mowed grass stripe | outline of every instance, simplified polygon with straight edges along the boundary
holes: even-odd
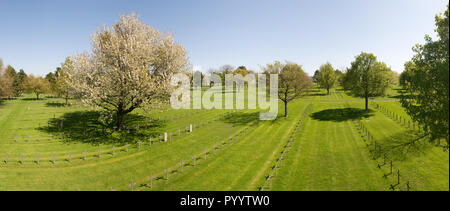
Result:
[[[362,140],[353,135],[357,132],[352,130],[352,126],[349,121],[337,122],[316,120],[310,117],[305,120],[304,127],[301,132],[297,135],[296,140],[290,152],[273,185],[273,190],[382,190],[386,187],[383,181],[381,172],[376,172],[376,164],[369,161],[370,156],[366,150],[357,142]],[[312,113],[328,109],[343,108],[338,104],[318,105],[314,106]]]
[[[280,141],[278,137],[287,129],[291,127],[296,122],[291,119],[285,120],[282,118],[273,122],[260,122],[257,129],[246,135],[243,139],[220,154],[208,160],[200,166],[190,169],[181,175],[177,175],[170,181],[166,184],[155,187],[155,190],[249,190],[256,190],[256,186],[252,187],[251,182],[257,173],[261,171],[265,172],[264,167],[268,157],[272,156],[273,152],[276,148],[281,147]],[[305,105],[300,105],[300,107],[291,108],[292,112],[297,114],[300,109],[304,109]],[[263,154],[259,157],[257,154]],[[268,164],[266,168],[271,167]]]
[[[59,157],[67,157],[69,153],[76,155],[84,153],[84,149],[89,151],[87,152],[94,153],[100,149],[104,150],[105,152],[112,151],[113,144],[103,144],[99,146],[83,143],[77,143],[69,145],[69,148],[67,143],[60,141],[56,141],[39,144],[29,144],[27,145],[23,144],[15,146],[18,150],[15,151],[13,150],[6,152],[10,155],[19,156],[24,152],[28,152],[22,154],[26,157],[36,157],[38,153],[42,157],[48,158],[52,157],[54,152]],[[200,128],[194,128],[194,131],[205,129],[210,126],[216,124],[222,120],[217,120],[213,122],[209,121],[208,125],[204,125]],[[186,134],[184,131],[184,126],[181,138],[178,136],[178,132],[173,133],[172,140],[177,140],[186,136]],[[121,142],[115,145],[116,148],[120,147],[124,149],[126,141]],[[160,138],[156,137],[152,137],[152,142],[158,142]],[[130,141],[130,147],[132,146],[137,148],[137,143]],[[142,140],[142,144],[148,144],[148,140]],[[31,154],[30,151],[35,151]],[[35,149],[40,149],[39,151]],[[196,119],[199,120],[199,118]]]
[[[362,121],[378,143],[382,145],[383,152],[387,154],[389,159],[393,159],[394,171],[399,168],[401,175],[401,183],[400,188],[404,190],[406,185],[405,183],[409,181],[411,186],[411,190],[449,190],[449,153],[441,148],[429,143],[427,139],[419,139],[417,147],[407,148],[399,148],[398,145],[410,142],[421,137],[416,131],[404,127],[386,116],[380,112],[375,112],[374,115]],[[389,184],[397,184],[396,174],[388,176]],[[383,169],[384,173],[388,174],[390,170],[387,164]],[[381,157],[378,162],[383,162]],[[392,148],[395,145],[396,149]],[[355,104],[354,106],[359,106]]]
[[[210,145],[225,134],[233,133],[243,126],[235,127],[222,125],[218,125],[214,130],[207,130],[200,132],[183,142],[176,142],[165,148],[157,147],[146,153],[142,152],[126,159],[122,159],[107,161],[95,161],[85,167],[71,168],[37,168],[21,169],[17,168],[6,171],[0,171],[0,178],[9,178],[0,182],[1,189],[10,190],[19,190],[23,189],[32,190],[103,190],[110,186],[116,187],[121,185],[130,179],[137,178],[142,178],[151,172],[159,172],[167,167],[177,163],[183,159],[186,160],[190,159],[192,155],[202,150]],[[41,176],[46,175],[48,179],[44,180],[38,178],[37,175]],[[77,184],[82,189],[76,189]],[[92,180],[93,182],[86,182]]]

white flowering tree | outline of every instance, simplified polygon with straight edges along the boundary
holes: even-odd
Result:
[[[125,116],[137,108],[144,107],[156,102],[163,102],[169,99],[172,88],[169,82],[173,74],[187,71],[188,63],[185,49],[180,45],[174,42],[172,34],[163,34],[154,28],[143,23],[136,15],[121,16],[120,21],[110,28],[104,27],[103,31],[99,29],[91,38],[92,42],[92,52],[71,57],[74,65],[70,68],[66,68],[70,84],[81,98],[83,102],[91,106],[102,108],[116,120],[117,130],[124,130]]]

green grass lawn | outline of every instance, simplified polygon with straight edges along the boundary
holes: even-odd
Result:
[[[294,143],[276,177],[273,181],[273,190],[382,190],[388,185],[382,178],[382,172],[377,170],[375,162],[370,159],[370,155],[361,138],[352,123],[352,119],[340,119],[336,117],[341,115],[341,111],[344,109],[343,104],[332,103],[328,104],[319,104],[314,106],[310,115],[305,120],[299,133],[296,135]]]
[[[407,119],[407,115],[398,102],[372,102],[370,113],[361,112],[364,103],[348,102],[361,99],[350,96],[340,89],[332,90],[330,95],[324,95],[325,90],[315,89],[309,96],[295,101],[321,101],[317,102],[295,102],[289,104],[289,118],[283,118],[283,105],[279,103],[279,118],[272,121],[258,121],[260,110],[174,110],[166,108],[157,108],[150,111],[136,110],[126,118],[128,129],[119,133],[114,132],[113,125],[98,121],[101,111],[84,107],[78,100],[70,100],[71,106],[64,106],[64,99],[49,98],[37,101],[30,96],[2,102],[0,106],[0,190],[110,190],[131,190],[130,183],[135,182],[134,190],[245,190],[374,190],[405,190],[405,182],[409,182],[411,190],[449,190],[449,153],[422,139],[410,147],[398,147],[421,137],[419,132],[395,120],[376,106],[376,104]],[[381,151],[372,151],[373,145],[360,131],[359,119],[381,147]],[[396,90],[391,90],[390,95],[373,100],[397,100]],[[391,174],[388,165],[384,164],[384,153],[393,164],[395,173]],[[277,175],[273,177],[275,165],[285,149],[281,167],[277,165]],[[171,138],[167,143],[160,142],[160,136],[167,132]],[[401,172],[401,184],[397,185],[396,170]],[[190,124],[194,125],[193,133],[187,133],[186,129]],[[150,175],[152,175],[152,186],[150,189]],[[270,174],[270,185],[267,180]]]

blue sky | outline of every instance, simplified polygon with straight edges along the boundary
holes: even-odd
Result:
[[[413,54],[411,48],[417,43],[423,43],[424,34],[434,35],[434,18],[437,13],[443,12],[448,1],[440,0],[277,0],[163,0],[156,1],[79,0],[75,1],[63,0],[0,0],[0,56],[5,64],[10,64],[18,70],[23,69],[28,73],[43,75],[54,70],[68,56],[90,50],[90,35],[96,31],[97,26],[110,25],[117,21],[119,14],[137,13],[145,23],[153,26],[163,32],[174,32],[176,40],[187,49],[190,61],[196,67],[205,71],[210,68],[216,68],[224,64],[230,64],[235,66],[244,65],[259,72],[260,66],[276,60],[296,62],[302,65],[307,72],[311,74],[322,64],[328,61],[336,68],[342,68],[348,66],[355,56],[362,51],[371,52],[398,72],[402,72],[404,62],[410,59]]]

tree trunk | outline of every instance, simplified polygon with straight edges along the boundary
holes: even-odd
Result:
[[[365,109],[366,113],[368,110],[368,106],[369,100],[368,102],[368,98],[366,95],[365,100]]]
[[[330,93],[329,88],[327,88],[327,95],[331,94]]]
[[[66,97],[65,100],[66,104],[65,102],[66,106],[68,106],[68,97]]]
[[[285,117],[288,117],[288,108],[287,104],[289,103],[285,102],[284,101],[285,109]]]
[[[37,100],[39,100],[39,94],[37,93],[36,92]]]
[[[124,129],[124,121],[126,113],[122,111],[118,111],[117,114],[117,130],[120,131]]]

